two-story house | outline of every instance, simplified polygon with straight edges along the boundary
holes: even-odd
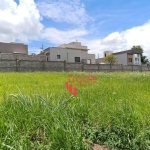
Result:
[[[82,46],[80,42],[76,41],[77,42],[72,42],[67,44],[63,44],[57,47],[51,47],[44,49],[44,52],[46,56],[46,60],[49,61],[62,61],[66,60],[66,62],[74,62],[72,63],[79,62],[83,62],[87,64],[95,64],[95,54],[88,54],[88,50],[90,50],[86,47],[88,46]]]
[[[115,55],[117,58],[118,64],[127,65],[141,65],[141,57],[142,51],[140,50],[125,50],[127,51],[114,52],[113,54],[113,51],[106,51],[104,52],[104,56],[105,57],[96,59],[96,63],[102,63],[102,59],[107,56],[111,54]]]

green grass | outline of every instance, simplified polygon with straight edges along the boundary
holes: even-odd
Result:
[[[7,150],[30,150],[28,149],[37,150],[80,150],[91,149],[93,143],[98,143],[106,146],[112,149],[117,149],[146,150],[150,149],[150,73],[129,72],[127,73],[91,73],[91,76],[96,76],[98,79],[96,83],[85,87],[78,87],[78,93],[77,97],[71,96],[66,89],[64,84],[68,78],[68,74],[80,76],[88,75],[88,73],[79,73],[75,72],[65,73],[35,72],[33,73],[0,73],[0,149]]]

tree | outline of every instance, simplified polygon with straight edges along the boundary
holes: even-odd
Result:
[[[102,61],[105,62],[109,63],[111,65],[115,63],[117,63],[117,57],[112,54],[109,55],[105,57],[104,57]]]
[[[130,49],[133,50],[141,50],[143,54],[143,48],[139,45],[136,46],[134,46]]]
[[[149,62],[147,58],[147,56],[143,56],[143,52],[144,52],[143,48],[139,45],[135,46],[134,46],[130,49],[133,50],[141,50],[142,51],[141,58],[141,63],[143,64],[147,64]]]

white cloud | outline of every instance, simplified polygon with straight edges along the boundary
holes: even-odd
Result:
[[[28,50],[28,54],[34,54],[32,53],[36,54],[39,54],[41,50],[40,48],[34,47],[30,47],[29,45]]]
[[[95,53],[95,54],[99,52],[101,57],[103,56],[103,51],[110,50],[115,52],[119,51],[128,50],[134,45],[141,45],[144,50],[144,54],[150,59],[150,25],[150,21],[149,21],[141,26],[134,27],[130,29],[120,32],[115,32],[110,34],[106,37],[102,39],[99,38],[91,40],[87,40],[83,39],[83,43],[87,45],[91,50],[90,49],[90,53]]]
[[[40,15],[35,3],[34,0],[21,0],[19,1],[19,5],[13,0],[0,0],[0,41],[7,42],[18,40],[19,40],[23,42],[27,42],[29,40],[38,39],[36,38],[40,35],[40,31],[43,29],[43,25],[40,22]]]
[[[74,41],[80,37],[81,37],[89,33],[85,30],[76,29],[72,30],[62,31],[58,30],[55,28],[46,28],[45,30],[44,28],[43,34],[42,32],[41,38],[46,39],[51,43],[55,44],[59,44],[66,43],[72,41]]]
[[[42,16],[45,17],[46,17],[58,22],[65,22],[70,24],[79,25],[84,25],[91,19],[89,15],[87,13],[85,9],[85,5],[78,0],[54,0],[48,1],[50,0],[45,0],[43,1],[38,3],[37,5],[40,11]]]
[[[150,60],[150,41],[149,43],[150,37],[150,21],[149,21],[141,26],[134,27],[130,29],[120,32],[114,32],[110,34],[106,37],[102,39],[103,38],[88,39],[84,38],[84,36],[88,36],[89,32],[90,31],[79,29],[77,29],[65,31],[61,31],[54,28],[48,28],[43,31],[42,37],[43,39],[47,39],[49,42],[57,45],[65,43],[72,41],[75,41],[77,38],[83,45],[87,45],[90,50],[89,49],[89,53],[95,53],[95,54],[99,53],[101,58],[103,56],[103,52],[107,50],[110,50],[115,52],[120,51],[126,50],[130,49],[133,45],[141,45],[143,48],[145,53],[144,53]]]
[[[34,0],[20,0],[18,5],[14,0],[0,0],[0,41],[5,42],[11,42],[17,40],[24,42],[40,39],[47,41],[50,43],[58,45],[64,43],[68,43],[77,39],[84,45],[87,45],[90,50],[90,53],[96,53],[100,52],[101,56],[103,55],[103,51],[107,50],[111,50],[115,52],[118,51],[126,50],[130,49],[134,45],[141,45],[144,50],[146,55],[150,58],[150,21],[140,26],[134,27],[130,29],[120,32],[114,32],[110,34],[104,38],[90,38],[90,35],[93,34],[92,37],[95,35],[95,30],[93,33],[84,27],[80,25],[86,25],[87,21],[91,19],[86,12],[84,4],[79,0],[49,0],[51,1],[45,0],[38,3],[38,7],[43,17],[47,17],[54,20],[62,23],[64,22],[68,23],[72,25],[79,25],[73,29],[63,30],[59,30],[53,27],[44,28],[44,25],[40,22],[41,17],[39,11],[36,6]]]

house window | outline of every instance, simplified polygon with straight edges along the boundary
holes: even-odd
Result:
[[[80,62],[80,57],[75,57],[75,62]]]
[[[132,62],[132,58],[128,58],[128,62]]]
[[[61,59],[61,56],[59,55],[57,55],[57,59]]]
[[[139,58],[135,58],[135,64],[139,64]]]

